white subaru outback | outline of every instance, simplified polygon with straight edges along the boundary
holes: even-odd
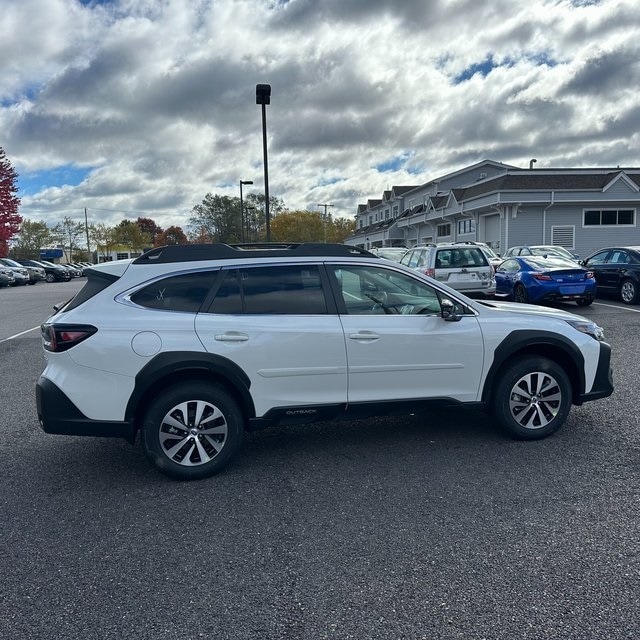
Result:
[[[257,247],[214,245],[162,246],[134,260],[107,263],[88,269],[86,286],[41,326],[47,364],[37,384],[37,407],[41,426],[47,433],[123,437],[133,442],[139,431],[145,452],[161,471],[181,479],[206,478],[223,468],[239,450],[244,432],[279,423],[297,423],[415,411],[433,406],[468,404],[488,409],[508,435],[531,440],[547,436],[562,426],[572,405],[609,396],[613,390],[609,347],[599,326],[585,318],[556,309],[511,303],[476,301],[412,269],[345,245],[315,244]]]

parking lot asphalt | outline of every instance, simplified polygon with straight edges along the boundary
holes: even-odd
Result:
[[[195,483],[179,483],[163,477],[146,460],[140,448],[118,440],[50,436],[39,430],[34,403],[34,384],[44,364],[38,327],[54,304],[82,285],[77,281],[0,291],[0,350],[3,383],[0,389],[0,431],[3,443],[0,470],[0,553],[3,559],[0,586],[0,637],[13,639],[179,639],[506,639],[611,640],[640,638],[640,536],[640,451],[635,399],[640,380],[640,308],[601,298],[590,308],[561,305],[601,323],[612,346],[616,389],[612,397],[573,408],[565,426],[550,439],[527,443],[505,439],[483,413],[466,409],[404,417],[275,428],[247,436],[240,458],[219,476]]]

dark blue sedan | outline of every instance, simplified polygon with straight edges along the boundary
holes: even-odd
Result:
[[[596,283],[593,272],[571,261],[560,258],[529,256],[508,258],[499,265],[495,274],[496,284],[496,298],[510,299],[517,302],[537,304],[556,301],[574,301],[580,306],[588,306],[594,301],[596,290]]]

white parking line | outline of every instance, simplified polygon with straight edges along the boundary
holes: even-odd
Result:
[[[9,337],[2,339],[0,339],[0,343],[6,341],[17,338],[18,337],[35,330],[39,330],[40,329],[40,325],[37,326],[19,333]]]
[[[594,302],[593,305],[603,306],[607,307],[612,308],[639,313],[640,313],[640,309],[632,308],[625,306],[611,305],[613,304],[598,303]]]

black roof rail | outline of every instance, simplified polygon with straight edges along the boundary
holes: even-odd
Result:
[[[364,249],[348,245],[325,243],[252,243],[236,244],[214,243],[212,244],[170,245],[154,248],[133,260],[133,264],[145,264],[183,262],[204,260],[306,256],[319,256],[337,257],[356,256],[378,258]]]

